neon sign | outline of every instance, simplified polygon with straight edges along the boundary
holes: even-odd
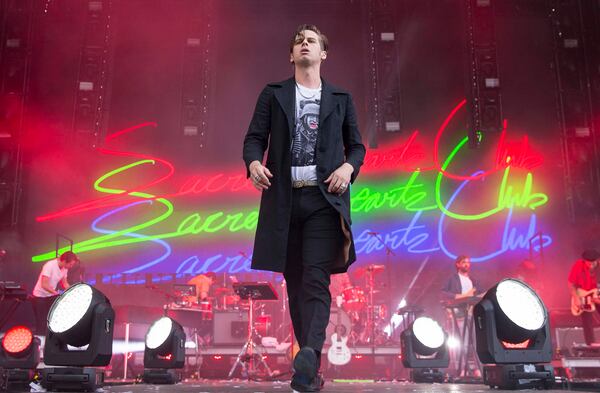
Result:
[[[472,262],[484,262],[507,252],[526,249],[530,238],[539,232],[537,211],[548,202],[549,196],[537,189],[533,171],[543,163],[542,157],[534,150],[526,136],[516,141],[507,141],[506,121],[489,169],[464,175],[454,173],[449,169],[458,155],[471,155],[475,152],[463,150],[468,138],[460,139],[443,160],[439,151],[441,140],[451,121],[464,106],[464,99],[450,111],[437,132],[432,153],[433,162],[428,164],[424,145],[418,141],[419,131],[414,131],[406,141],[368,152],[360,181],[353,186],[351,204],[355,219],[354,231],[357,254],[364,255],[383,251],[383,244],[372,236],[372,227],[380,227],[383,243],[389,247],[409,254],[440,253],[452,259],[457,252],[464,253],[444,228],[450,220],[456,224],[491,220],[499,229],[500,238],[494,249],[472,256]],[[249,258],[231,252],[231,248],[248,249],[258,220],[257,195],[241,170],[195,174],[184,177],[179,186],[172,186],[177,168],[168,160],[135,152],[98,149],[100,154],[131,160],[108,171],[93,182],[94,189],[103,196],[37,217],[41,222],[77,215],[101,213],[91,219],[90,228],[97,235],[75,243],[74,252],[82,253],[135,245],[158,250],[159,255],[146,255],[119,273],[136,273],[151,270],[168,263],[168,270],[181,274],[213,271],[250,272]],[[456,203],[467,188],[482,188],[481,180],[495,177],[498,181],[495,202],[480,210],[490,199],[484,195],[467,211],[461,211]],[[238,195],[240,201],[255,196],[246,207],[239,203],[219,206],[218,198],[207,208],[203,206],[203,195]],[[216,251],[208,247],[201,253],[181,245],[185,238],[197,243],[210,236],[218,236],[223,246]],[[157,127],[156,123],[148,122],[116,132],[106,138],[108,142],[148,127]],[[115,187],[110,184],[131,184],[132,174],[140,170],[152,171],[152,176],[136,177],[132,186]],[[54,258],[55,250],[33,255],[32,261],[39,262]],[[534,242],[535,247],[548,246],[553,242],[549,235],[543,235],[540,241]],[[513,179],[513,171],[527,171],[524,180],[519,183]],[[517,224],[514,220],[517,213],[527,215],[526,224]],[[188,205],[181,208],[180,201],[185,195]],[[453,191],[452,184],[454,180],[463,181]],[[446,202],[443,197],[445,191],[452,195]],[[505,212],[504,219],[493,217]],[[145,212],[136,219],[138,209]],[[196,205],[190,208],[190,197]],[[196,210],[201,205],[205,211]]]

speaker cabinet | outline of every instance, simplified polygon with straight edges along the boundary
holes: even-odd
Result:
[[[213,319],[213,328],[214,336],[213,341],[214,345],[227,345],[244,344],[247,338],[248,320],[247,311],[215,311]]]

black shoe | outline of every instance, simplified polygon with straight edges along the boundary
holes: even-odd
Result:
[[[295,374],[299,374],[303,380],[305,376],[308,381],[312,381],[317,375],[318,368],[317,365],[317,357],[316,353],[313,348],[307,347],[303,347],[297,354],[294,360],[293,369],[294,367]]]
[[[321,373],[318,373],[315,377],[310,380],[305,376],[300,374],[294,374],[292,378],[291,385],[292,389],[296,392],[317,392],[323,389],[324,384],[324,380]]]
[[[315,378],[316,382],[316,385],[319,386],[318,390],[322,390],[324,386],[325,381],[324,380],[322,373],[319,372]]]

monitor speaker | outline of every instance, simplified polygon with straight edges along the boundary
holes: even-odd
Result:
[[[213,341],[214,345],[226,345],[243,344],[247,340],[248,318],[247,311],[215,311],[213,318],[213,328],[214,336]]]

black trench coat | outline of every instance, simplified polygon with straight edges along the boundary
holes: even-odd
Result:
[[[291,213],[292,188],[291,183],[291,147],[295,116],[295,79],[291,78],[281,82],[268,84],[259,95],[256,107],[244,141],[243,156],[249,177],[248,165],[255,160],[263,162],[264,152],[268,150],[265,165],[273,175],[269,189],[262,192],[259,215],[252,260],[252,268],[277,272],[284,272],[286,261],[288,236]],[[320,189],[327,200],[340,214],[340,221],[346,240],[332,268],[332,273],[344,273],[356,258],[351,230],[350,203],[350,186],[341,196],[327,191],[328,184],[323,182],[335,170],[345,162],[354,166],[351,182],[356,179],[366,152],[358,129],[354,104],[349,93],[331,85],[322,80],[322,85],[319,122],[316,151],[317,177]]]

